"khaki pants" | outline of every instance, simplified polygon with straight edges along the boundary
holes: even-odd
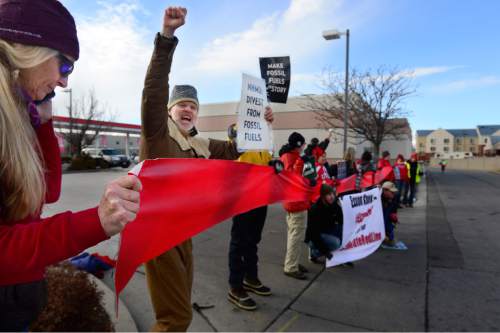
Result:
[[[287,247],[285,259],[284,270],[286,272],[291,272],[298,271],[298,268],[300,256],[305,234],[306,224],[307,211],[300,211],[298,212],[287,212],[286,218],[287,226]]]
[[[146,272],[148,287],[155,314],[156,322],[150,330],[163,332],[172,331],[186,331],[191,323],[192,317],[191,293],[193,278],[192,242],[189,240],[181,244],[146,263]]]

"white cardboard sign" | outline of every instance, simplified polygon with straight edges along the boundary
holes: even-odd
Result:
[[[357,260],[364,258],[368,256],[378,249],[385,237],[385,230],[381,198],[381,191],[378,187],[368,191],[344,196],[341,200],[343,215],[343,238],[341,247],[332,253],[334,257],[326,262],[326,267],[330,267]]]
[[[241,98],[238,110],[237,135],[237,147],[239,151],[258,150],[266,150],[271,151],[273,147],[271,127],[264,118],[265,108],[268,104],[266,87],[264,79],[251,76],[247,74],[243,74],[242,81],[242,89]]]

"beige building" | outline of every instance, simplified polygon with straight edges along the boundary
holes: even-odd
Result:
[[[478,149],[481,154],[488,155],[500,155],[500,125],[480,125],[477,127],[478,137]]]
[[[273,133],[274,155],[277,156],[277,153],[281,146],[286,143],[289,135],[294,131],[301,133],[308,143],[314,136],[321,140],[328,136],[328,130],[317,118],[316,114],[305,107],[307,101],[307,97],[289,97],[287,104],[278,104],[272,103],[275,120],[273,124]],[[200,108],[199,118],[197,128],[202,136],[220,139],[227,139],[227,129],[230,124],[237,122],[237,116],[238,102],[224,102],[226,103],[202,104]],[[381,147],[381,151],[388,150],[394,158],[398,153],[408,157],[412,150],[412,137],[410,127],[406,119],[398,119],[395,121],[403,121],[407,125],[398,138],[394,138],[384,141]],[[327,156],[331,159],[339,159],[342,157],[343,143],[343,125],[340,121],[333,130],[333,135],[332,140],[327,150]],[[347,146],[355,149],[357,159],[366,150],[373,151],[371,143],[367,142],[361,143],[359,139],[348,139]],[[355,136],[351,132],[349,136]]]
[[[477,155],[500,155],[500,125],[480,125],[473,129],[448,129],[426,130],[417,130],[416,143],[416,149],[419,154],[428,154],[434,157],[445,157]]]

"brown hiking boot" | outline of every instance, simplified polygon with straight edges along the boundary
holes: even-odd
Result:
[[[306,280],[307,278],[307,276],[302,272],[298,270],[297,271],[287,272],[285,270],[284,274],[290,277],[300,280]]]
[[[249,291],[261,296],[270,296],[271,294],[271,289],[260,282],[260,280],[256,279],[249,279],[245,278],[243,282],[243,288],[247,291]]]
[[[247,311],[252,311],[256,309],[257,307],[256,303],[253,299],[249,297],[247,292],[242,288],[231,288],[228,294],[228,300],[235,305],[240,308]]]

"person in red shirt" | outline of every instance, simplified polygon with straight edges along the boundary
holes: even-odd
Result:
[[[407,190],[409,183],[409,179],[408,170],[406,164],[405,159],[403,155],[399,154],[397,157],[396,163],[394,165],[395,184],[398,191],[395,198],[396,204],[398,208],[402,208],[401,203],[401,197]]]
[[[390,160],[390,155],[389,151],[385,151],[382,153],[382,157],[379,159],[377,167],[377,170],[381,170],[385,167],[393,168],[392,167]],[[392,171],[385,179],[385,181],[389,181],[394,182],[394,174]]]
[[[299,264],[302,242],[305,233],[307,212],[310,205],[309,201],[303,201],[299,202],[287,202],[283,204],[286,211],[287,231],[287,247],[284,266],[284,271],[285,275],[302,280],[306,279],[307,269]],[[288,143],[283,146],[279,152],[280,159],[284,165],[284,169],[298,174],[303,175],[304,163],[301,154],[305,146],[305,139],[300,133],[294,132],[288,137]]]
[[[75,62],[79,56],[79,46],[73,17],[58,0],[1,0],[0,5],[0,236],[0,331],[25,331],[44,306],[46,300],[45,267],[75,255],[121,231],[127,223],[134,220],[139,209],[140,181],[134,176],[121,177],[107,185],[98,207],[74,213],[69,211],[47,218],[40,218],[44,204],[58,201],[61,188],[61,163],[58,143],[53,128],[50,98],[54,96],[54,87],[66,87]]]

